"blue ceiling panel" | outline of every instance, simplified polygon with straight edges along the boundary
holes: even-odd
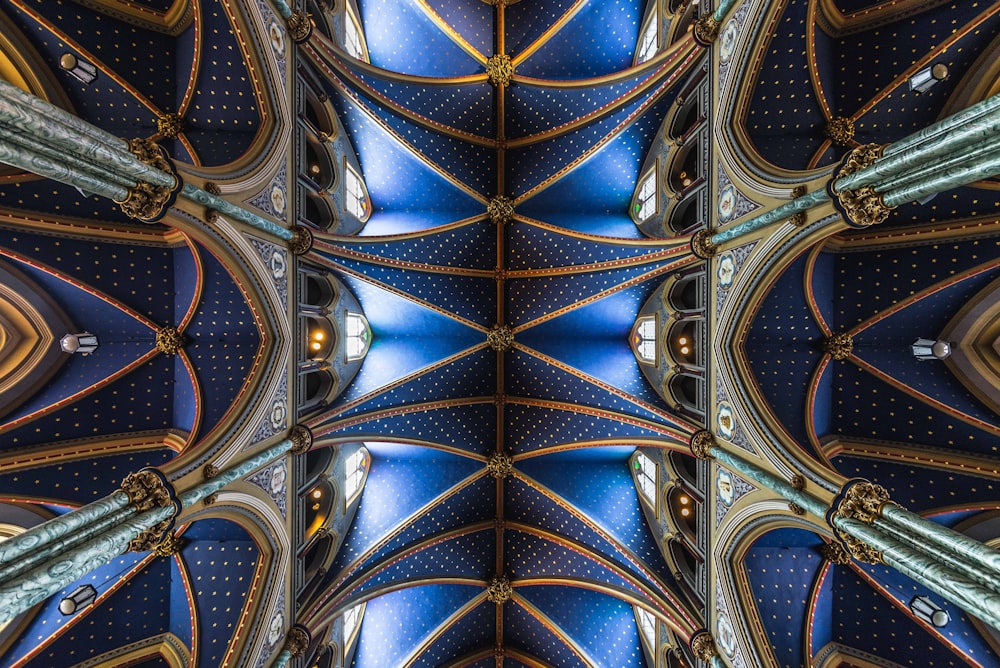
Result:
[[[0,194],[6,206],[15,207],[31,212],[40,212],[40,214],[30,214],[31,218],[49,219],[65,216],[69,212],[73,217],[90,221],[92,225],[107,222],[118,224],[148,226],[124,215],[118,205],[108,198],[83,193],[71,186],[40,178],[29,177],[22,181],[0,184]]]
[[[485,213],[485,205],[445,179],[441,172],[430,165],[410,148],[403,146],[365,113],[360,107],[337,91],[333,91],[331,96],[358,157],[366,185],[375,211],[365,228],[366,235],[400,233],[407,230],[398,229],[398,225],[380,225],[376,220],[380,211],[421,212],[421,221],[426,223],[426,229]]]
[[[825,564],[818,551],[823,542],[815,533],[797,529],[780,529],[767,534],[771,538],[787,546],[776,548],[755,543],[742,560],[754,601],[778,665],[782,668],[798,668],[809,664],[809,657],[803,656],[803,644],[801,640],[805,635],[808,605],[813,582]]]
[[[420,447],[400,444],[382,444],[377,447],[370,445],[371,464],[356,516],[337,557],[337,562],[341,568],[363,554],[420,508],[467,477],[485,468],[483,462]],[[383,499],[393,498],[393,504],[386,504]]]
[[[834,629],[834,640],[848,646],[903,665],[931,668],[958,665],[960,661],[955,654],[926,632],[908,614],[901,611],[852,571],[845,569],[836,569],[833,596],[838,622]]]
[[[598,439],[612,439],[625,440],[637,438],[666,438],[661,431],[624,421],[628,416],[614,417],[594,416],[585,408],[575,411],[517,404],[515,399],[505,405],[505,423],[519,425],[516,430],[509,429],[505,431],[505,446],[516,454],[528,453],[555,445]]]
[[[180,557],[176,556],[169,559],[170,571],[169,579],[170,587],[169,610],[170,620],[169,631],[175,635],[186,647],[191,647],[196,633],[194,626],[196,620],[192,614],[183,576],[179,566]],[[227,523],[231,526],[236,527],[234,523]]]
[[[535,2],[527,2],[511,3],[505,10],[505,21],[504,26],[507,51],[512,57],[524,50],[562,17],[574,4],[578,4],[580,0],[552,0],[543,3]]]
[[[489,444],[496,439],[496,410],[492,400],[486,402],[468,405],[434,407],[371,419],[351,426],[337,426],[330,436],[343,438],[348,437],[352,440],[377,440],[380,436],[390,436],[397,439],[436,443],[464,451],[482,453],[492,449]]]
[[[988,478],[962,474],[957,470],[950,470],[947,476],[939,475],[932,476],[927,468],[906,463],[891,462],[856,456],[837,455],[830,460],[837,471],[848,478],[863,477],[883,486],[889,490],[891,498],[913,512],[924,512],[940,508],[979,504],[985,499],[995,499],[1000,488],[1000,484]],[[948,458],[947,450],[928,451],[932,455],[937,454],[944,460]]]
[[[629,181],[628,162],[621,163],[622,155],[634,155],[636,174],[656,134],[663,116],[673,100],[673,95],[665,95],[657,100],[655,94],[648,91],[645,95],[595,122],[556,138],[506,152],[508,189],[513,197],[519,197],[535,188],[575,162],[586,152],[610,137],[608,143],[621,145],[618,150],[598,150],[587,159],[602,161],[604,171],[597,173],[604,184],[610,179],[615,182]],[[556,208],[556,202],[575,201],[582,209],[586,202],[578,199],[554,199],[560,195],[548,193],[551,208]],[[632,178],[627,190],[629,199],[637,179]],[[532,216],[533,207],[522,212]],[[623,174],[618,171],[623,167],[628,170]],[[636,117],[644,108],[646,113]],[[627,201],[621,208],[627,209]]]
[[[590,665],[605,666],[645,668],[646,664],[632,605],[609,595],[577,587],[532,586],[519,588],[518,592],[557,625],[588,656]]]
[[[525,61],[517,67],[517,75],[551,79],[581,79],[612,73],[629,68],[632,64],[637,43],[643,3],[618,0],[601,0],[585,3],[578,13]],[[509,42],[510,52],[516,53],[528,45],[522,40]],[[518,12],[515,7],[511,11],[512,37],[517,34]]]
[[[507,238],[508,252],[506,262],[508,271],[577,266],[601,262],[616,262],[662,252],[663,248],[640,244],[624,245],[617,241],[593,239],[516,221],[508,227]],[[629,219],[629,225],[635,230],[634,226]]]
[[[537,657],[546,663],[542,664],[556,668],[568,668],[586,665],[572,650],[563,638],[545,624],[531,615],[516,602],[510,602],[503,607],[504,646]],[[508,665],[505,659],[504,666]]]
[[[98,609],[102,608],[111,588],[144,559],[146,555],[135,553],[127,553],[114,559],[64,588],[41,603],[39,610],[25,631],[17,638],[2,657],[3,665],[9,666],[24,660],[35,648],[41,648],[31,663],[38,668],[50,668],[65,658],[65,653],[58,654],[50,648],[49,639],[64,633],[74,632],[80,623],[85,623],[88,615]],[[72,616],[65,616],[58,610],[59,602],[79,587],[88,583],[97,590],[101,602]],[[93,638],[85,637],[83,644],[98,644],[105,648],[97,653],[116,647],[121,638],[121,629],[109,631],[102,629],[100,633],[95,633]],[[92,652],[89,646],[80,650]],[[111,591],[110,596],[116,595]]]
[[[413,75],[447,77],[466,75],[484,72],[484,68],[440,29],[416,3],[410,0],[402,2],[386,3],[373,0],[359,0],[358,4],[371,63],[378,67],[396,72]]]
[[[623,577],[621,573],[602,565],[590,555],[582,553],[585,547],[570,548],[551,540],[520,531],[509,527],[504,534],[505,571],[514,580],[540,578],[570,578],[599,582],[623,589],[628,590],[639,596],[644,596],[637,587]],[[535,588],[523,588],[521,592],[533,592]],[[574,591],[567,587],[565,591]]]
[[[411,270],[372,264],[367,262],[339,257],[329,259],[341,267],[361,273],[375,281],[394,286],[399,290],[430,303],[439,308],[485,327],[492,325],[496,318],[496,306],[493,302],[496,294],[496,283],[494,277],[466,276],[435,272]]]
[[[459,620],[423,651],[413,665],[422,668],[433,668],[447,664],[450,660],[473,653],[477,649],[494,647],[496,638],[495,626],[496,612],[496,605],[488,601],[484,601]],[[490,668],[495,668],[494,658],[490,655]]]
[[[400,261],[447,267],[457,267],[475,269],[491,269],[496,262],[496,228],[489,220],[481,220],[408,238],[383,240],[360,237],[338,240],[338,246],[354,251]]]
[[[417,403],[445,401],[450,398],[461,397],[491,396],[495,393],[496,383],[496,352],[485,348],[477,352],[462,357],[433,371],[420,375],[412,380],[375,397],[337,415],[338,420],[343,418],[397,406],[411,405]],[[351,385],[349,399],[356,396],[355,385]]]
[[[523,85],[512,88],[507,102],[508,120],[506,131],[508,139],[526,136],[554,128],[578,119],[616,102],[623,96],[631,92],[648,80],[654,78],[655,70],[650,70],[611,84],[574,88],[549,88],[532,85]]]
[[[462,0],[426,0],[427,4],[455,31],[466,41],[484,55],[489,56],[492,52],[494,29],[494,10],[488,3],[479,4],[466,2]]]
[[[391,101],[412,113],[429,120],[435,124],[484,138],[492,138],[497,135],[494,121],[493,88],[487,82],[459,85],[428,85],[396,80],[389,81],[361,70],[352,70],[353,75],[360,79],[363,85],[351,85],[355,90],[385,108],[380,98]]]
[[[482,587],[448,584],[419,585],[385,594],[368,601],[361,624],[353,666],[388,666],[403,665],[405,660],[436,627],[439,623],[483,591]]]
[[[379,569],[378,574],[356,587],[351,588],[352,596],[399,581],[418,579],[422,580],[445,577],[461,577],[487,581],[495,568],[496,531],[490,526],[473,533],[456,537],[435,544],[401,559],[385,569]]]
[[[95,501],[117,490],[123,479],[129,474],[145,467],[160,466],[171,460],[177,454],[166,448],[136,449],[125,454],[88,458],[15,471],[0,476],[0,487],[5,495],[18,498],[29,498],[37,496],[64,501],[79,506]]]
[[[970,659],[984,666],[1000,665],[1000,657],[979,632],[962,609],[898,572],[894,569],[883,565],[874,565],[859,563],[858,567],[883,588],[887,595],[896,600],[897,607],[905,609],[916,595],[927,597],[946,610],[950,617],[950,621],[944,628],[931,631],[932,635],[955,648]]]

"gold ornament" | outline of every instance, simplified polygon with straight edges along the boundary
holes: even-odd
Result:
[[[216,196],[221,196],[221,188],[214,182],[209,181],[204,184],[203,189],[210,194]]]
[[[218,492],[213,492],[204,498],[202,502],[206,506],[210,506],[217,502],[219,496]]]
[[[133,552],[147,552],[153,550],[161,541],[165,532],[172,526],[173,518],[168,518],[141,532],[129,542],[128,551]]]
[[[295,625],[287,632],[283,648],[289,652],[292,658],[296,658],[304,655],[311,641],[311,637],[308,631],[303,627],[299,625]]]
[[[850,555],[841,543],[836,541],[832,541],[821,546],[820,551],[822,557],[827,560],[836,565],[844,565],[850,563]]]
[[[794,502],[789,501],[788,506],[789,510],[794,514],[798,516],[806,515],[806,510],[801,506]]]
[[[117,202],[126,215],[144,222],[156,222],[163,214],[172,199],[174,188],[165,186],[156,186],[140,180],[135,187],[129,190],[125,199]],[[129,140],[129,150],[142,162],[158,170],[171,174],[177,183],[175,171],[162,147],[147,139],[136,138]]]
[[[292,227],[293,236],[288,242],[288,246],[291,252],[296,255],[303,255],[311,249],[313,244],[313,235],[309,229],[300,225],[296,225]]]
[[[207,479],[211,479],[217,476],[220,471],[218,467],[212,464],[207,464],[203,470],[204,477]]]
[[[299,10],[294,10],[291,15],[286,18],[286,24],[289,36],[294,42],[299,43],[306,41],[312,33],[313,25],[309,15]]]
[[[173,491],[162,475],[152,469],[144,469],[127,475],[121,483],[120,489],[129,496],[130,502],[138,512],[142,512],[157,508],[165,507],[173,504]]]
[[[863,563],[874,564],[882,564],[884,563],[881,553],[871,546],[857,538],[835,528],[835,533],[846,545],[848,553],[856,560]]]
[[[492,578],[487,589],[487,596],[488,600],[496,604],[502,604],[506,602],[511,598],[512,592],[512,587],[509,578],[504,575],[499,575]]]
[[[489,458],[486,465],[487,471],[491,476],[497,479],[504,479],[512,472],[512,459],[510,455],[501,451],[493,453]]]
[[[700,430],[692,435],[690,442],[690,448],[694,456],[699,459],[712,459],[711,448],[718,445],[713,434],[707,430]]]
[[[487,206],[487,211],[493,223],[499,225],[503,225],[508,223],[513,214],[513,202],[510,198],[500,195],[491,199]]]
[[[710,13],[699,18],[694,25],[693,33],[696,41],[703,46],[709,46],[714,42],[718,35],[720,27],[720,21],[716,20],[713,15]]]
[[[807,221],[807,217],[805,212],[797,212],[791,216],[788,220],[789,223],[796,227],[802,227]]]
[[[510,56],[506,54],[494,54],[487,60],[486,69],[488,80],[493,86],[509,86],[514,70]]]
[[[698,231],[692,237],[691,242],[691,249],[693,254],[698,257],[704,259],[708,259],[715,256],[718,251],[718,246],[711,242],[711,238],[715,231],[707,228]]]
[[[800,474],[796,473],[790,478],[789,483],[793,489],[800,491],[804,490],[806,486],[806,481],[804,477]]]
[[[303,425],[294,425],[290,431],[289,438],[292,442],[292,446],[290,452],[295,455],[303,454],[309,451],[313,443],[313,436],[311,430]]]
[[[180,538],[173,532],[167,532],[157,544],[153,546],[153,551],[157,556],[164,557],[169,557],[178,554],[187,542],[184,539]]]
[[[179,332],[175,327],[169,325],[161,327],[157,332],[155,340],[157,349],[162,353],[166,355],[174,355],[178,353],[187,341],[186,337]]]
[[[833,332],[830,336],[826,337],[820,342],[820,346],[823,352],[828,354],[835,360],[845,360],[851,356],[853,349],[853,338],[848,332]]]
[[[855,127],[853,121],[845,117],[834,117],[826,127],[824,133],[831,141],[834,144],[841,147],[847,147],[851,145],[855,132]]]
[[[883,222],[888,216],[892,209],[885,205],[880,194],[876,192],[872,186],[866,186],[852,190],[836,191],[835,186],[839,179],[871,166],[882,156],[885,145],[867,144],[851,150],[834,176],[834,195],[840,208],[851,224],[861,227],[865,227]]]
[[[489,347],[498,352],[504,352],[510,349],[514,341],[513,333],[510,327],[506,325],[495,325],[487,334],[487,343]]]
[[[841,500],[836,509],[836,513],[844,517],[859,520],[871,525],[876,518],[880,516],[882,507],[889,503],[893,503],[889,497],[888,491],[882,486],[866,481],[848,483],[849,487],[843,493]]]
[[[184,121],[181,115],[172,111],[158,117],[156,121],[158,134],[166,138],[174,139],[178,137],[180,133],[184,131]]]
[[[693,635],[690,642],[690,646],[693,653],[697,659],[710,665],[713,658],[719,655],[712,635],[705,629]]]

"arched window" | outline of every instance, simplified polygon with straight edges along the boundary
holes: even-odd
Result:
[[[367,190],[360,175],[348,164],[345,161],[344,180],[344,205],[346,210],[360,220],[366,221],[370,214],[370,203]]]
[[[657,364],[657,323],[654,315],[638,317],[632,332],[631,341],[634,352],[640,362],[653,365]]]
[[[347,610],[343,616],[343,622],[342,645],[346,656],[348,650],[355,639],[360,626],[364,611],[365,604],[361,603]]]
[[[657,472],[657,466],[649,457],[640,452],[636,452],[633,458],[633,473],[636,485],[641,497],[644,498],[655,510],[656,504]]]
[[[657,210],[657,182],[656,175],[658,170],[654,168],[647,173],[640,181],[634,197],[632,211],[637,222],[641,223],[647,220],[655,214]]]
[[[635,614],[641,637],[651,653],[655,653],[656,645],[656,619],[653,614],[641,607],[634,606]]]
[[[363,448],[359,448],[346,459],[345,464],[345,482],[346,504],[350,505],[361,491],[362,485],[367,468],[368,462],[367,451]]]
[[[658,49],[658,12],[655,6],[650,16],[643,28],[636,51],[636,64],[640,64],[651,59],[656,53]]]
[[[371,331],[368,323],[365,317],[360,314],[348,311],[346,312],[345,323],[347,337],[346,344],[346,353],[348,362],[361,359],[367,354],[371,341]]]
[[[368,61],[369,59],[360,20],[356,15],[352,7],[349,2],[345,12],[344,25],[345,34],[344,37],[344,48],[351,56],[360,60]]]

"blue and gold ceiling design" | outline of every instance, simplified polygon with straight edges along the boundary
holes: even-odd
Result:
[[[333,400],[303,417],[317,445],[339,457],[363,444],[369,460],[359,504],[323,530],[336,545],[305,583],[298,560],[318,538],[301,534],[308,484],[282,498],[283,545],[251,511],[285,483],[218,502],[178,528],[181,547],[175,555],[126,554],[86,577],[99,591],[96,605],[70,619],[57,613],[58,593],[0,639],[0,665],[262,666],[292,621],[315,632],[310,654],[332,666],[677,666],[692,661],[684,646],[697,628],[712,627],[727,600],[751,666],[851,665],[852,660],[922,666],[1000,666],[1000,645],[978,621],[951,605],[944,630],[914,619],[906,607],[922,586],[884,567],[832,564],[821,555],[828,536],[781,515],[744,513],[741,546],[717,580],[733,587],[725,596],[705,573],[722,563],[707,523],[689,543],[662,498],[653,514],[636,491],[630,459],[638,446],[686,459],[688,438],[706,421],[681,410],[644,376],[628,343],[637,314],[666,279],[702,268],[686,236],[647,240],[629,214],[640,171],[683,92],[706,64],[716,93],[711,54],[685,33],[644,64],[633,64],[643,22],[655,10],[671,16],[685,11],[674,2],[413,0],[302,3],[320,19],[308,43],[267,43],[268,4],[207,0],[0,0],[7,41],[31,45],[42,93],[115,135],[158,138],[187,173],[261,186],[275,177],[274,154],[298,170],[284,91],[267,64],[292,54],[338,117],[374,206],[359,235],[314,231],[315,245],[300,263],[335,276],[367,318],[373,340],[364,360]],[[41,518],[61,514],[113,491],[124,474],[151,465],[190,474],[223,444],[242,448],[258,430],[257,417],[288,397],[257,386],[273,365],[284,365],[294,386],[298,359],[280,357],[271,317],[296,321],[295,302],[275,316],[259,285],[272,278],[187,211],[156,225],[136,225],[110,203],[30,175],[0,171],[0,277],[13,276],[61,325],[99,334],[99,351],[63,360],[39,385],[0,409],[0,507],[32,508]],[[1000,276],[996,184],[987,181],[900,208],[882,228],[818,238],[790,253],[773,250],[774,280],[734,299],[749,315],[734,356],[706,352],[709,381],[727,362],[748,369],[739,397],[762,408],[768,426],[745,426],[789,444],[792,461],[837,476],[877,480],[898,502],[947,526],[983,530],[1000,508],[997,449],[1000,417],[950,366],[913,360],[910,342],[950,331],[972,304],[988,304]],[[724,111],[758,167],[776,180],[816,177],[857,144],[899,138],[981,97],[1000,25],[1000,3],[786,0],[757,16],[737,105]],[[353,59],[342,49],[346,5],[363,28],[369,62]],[[688,480],[670,480],[711,513],[714,481],[703,469]],[[935,62],[947,65],[949,76],[919,96],[907,88],[914,72]],[[815,343],[835,330],[854,335],[852,356],[833,361]],[[486,60],[500,52],[510,55],[515,70],[509,86],[490,83]],[[853,144],[836,146],[822,130],[837,116],[854,122]],[[157,350],[156,332],[169,324],[188,338],[176,356]],[[347,609],[365,603],[359,634],[348,644],[338,635]],[[660,646],[649,652],[635,608],[654,612]],[[65,53],[96,67],[97,79],[86,83],[63,65]],[[497,195],[511,198],[513,217],[498,225],[487,206]],[[487,596],[497,575],[510,579],[510,599],[499,606]],[[489,335],[499,324],[511,328],[509,349],[492,350]],[[488,465],[494,452],[510,455],[512,470],[495,478]],[[170,113],[185,119],[175,138],[156,123]],[[684,541],[696,575],[690,578],[675,553]]]

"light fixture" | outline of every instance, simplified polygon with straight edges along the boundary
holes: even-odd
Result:
[[[93,64],[74,54],[70,53],[65,53],[60,57],[59,64],[61,68],[85,84],[91,84],[97,77],[97,68]]]
[[[942,63],[937,63],[933,65],[925,67],[914,74],[909,80],[909,84],[910,90],[919,93],[924,93],[940,81],[946,79],[949,73],[947,66]]]
[[[680,352],[685,355],[689,354],[690,350],[690,348],[686,346],[682,346],[684,347],[681,347]]]
[[[97,595],[97,591],[91,584],[86,584],[80,586],[61,600],[58,606],[60,613],[67,616],[74,614],[80,610],[91,605],[95,602]]]
[[[688,497],[681,495],[679,499],[681,504],[683,505],[687,505],[690,501]]]
[[[322,490],[318,489],[317,489],[312,492],[312,494],[313,498],[318,499],[322,497]]]
[[[690,510],[686,508],[683,508],[681,511],[682,516],[686,517],[690,515]]]
[[[313,334],[313,338],[317,341],[322,341],[325,337],[323,332],[318,330]]]
[[[683,336],[678,339],[678,343],[682,345],[688,344],[687,343],[688,341],[686,337]]]
[[[924,596],[916,596],[909,602],[909,607],[914,616],[938,628],[944,628],[950,621],[950,614],[938,605],[928,597]]]
[[[951,344],[946,341],[934,340],[919,338],[911,345],[911,350],[914,357],[919,361],[924,361],[937,359],[942,360],[950,356],[951,352]]]
[[[322,347],[320,343],[318,342],[314,342],[311,344],[311,348],[315,351],[319,351]]]
[[[99,344],[97,337],[89,332],[85,332],[77,334],[66,334],[60,341],[60,347],[64,353],[77,353],[86,356],[96,351]]]

